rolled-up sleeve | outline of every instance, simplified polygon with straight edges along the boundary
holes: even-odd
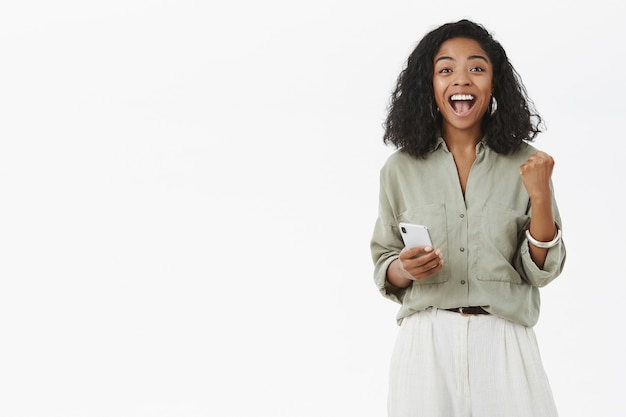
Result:
[[[521,252],[522,276],[528,283],[537,287],[544,287],[561,274],[564,266],[566,255],[565,245],[562,238],[557,245],[549,249],[545,260],[543,270],[536,265],[531,256],[528,241],[526,240],[522,243]]]
[[[387,269],[392,262],[399,257],[399,250],[389,249],[388,243],[390,239],[388,237],[390,233],[387,226],[383,225],[380,217],[377,221],[371,242],[371,252],[375,267],[374,270],[374,280],[377,287],[382,295],[401,304],[406,290],[392,285],[386,279]]]
[[[398,232],[391,201],[388,197],[384,183],[384,175],[381,171],[381,176],[379,194],[379,204],[378,217],[375,225],[370,244],[371,255],[375,266],[374,271],[374,280],[377,287],[382,295],[398,303],[402,303],[403,298],[406,290],[392,285],[386,279],[387,270],[390,264],[399,257],[399,254],[403,247],[403,243]]]
[[[560,275],[564,267],[566,256],[566,250],[564,241],[562,236],[557,244],[549,249],[542,270],[536,265],[531,256],[528,240],[524,233],[520,249],[520,264],[517,269],[521,276],[530,284],[539,288],[544,287]],[[561,231],[563,237],[563,232],[561,219],[553,191],[552,202],[552,208],[555,221]]]

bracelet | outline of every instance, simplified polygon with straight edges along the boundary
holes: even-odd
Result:
[[[547,242],[538,241],[531,236],[529,229],[526,229],[526,236],[530,244],[534,246],[539,248],[548,249],[553,247],[557,245],[561,239],[561,230],[559,226],[555,222],[555,226],[557,231],[555,237],[551,241]]]

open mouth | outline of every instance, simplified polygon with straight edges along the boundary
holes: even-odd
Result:
[[[456,94],[451,96],[449,100],[452,107],[456,114],[463,114],[469,111],[473,106],[475,102],[475,96],[468,94]]]

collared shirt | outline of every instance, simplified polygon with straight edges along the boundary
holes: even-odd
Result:
[[[504,155],[494,152],[482,141],[476,145],[476,158],[471,168],[464,196],[461,189],[455,162],[443,139],[439,138],[437,147],[424,158],[416,158],[398,150],[388,158],[380,173],[379,213],[371,240],[371,253],[375,265],[374,280],[383,295],[401,304],[397,317],[398,323],[411,314],[430,307],[447,308],[470,306],[481,306],[492,314],[531,327],[537,323],[540,309],[540,296],[538,288],[545,286],[561,273],[566,255],[563,240],[549,250],[543,269],[538,268],[531,258],[525,232],[531,213],[530,198],[521,180],[520,167],[537,149],[526,143],[514,155]],[[407,289],[396,288],[386,280],[386,272],[390,263],[399,257],[403,244],[398,225],[400,221],[428,226],[434,247],[443,251],[444,266],[438,273],[426,279],[413,281]],[[553,192],[552,210],[556,223],[561,227],[561,220]]]

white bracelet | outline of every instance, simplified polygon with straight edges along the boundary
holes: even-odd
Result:
[[[539,248],[548,249],[553,247],[557,245],[561,239],[561,230],[559,226],[555,222],[555,226],[557,231],[555,237],[551,241],[547,242],[538,241],[531,236],[529,229],[526,229],[526,236],[530,244],[534,246]]]

